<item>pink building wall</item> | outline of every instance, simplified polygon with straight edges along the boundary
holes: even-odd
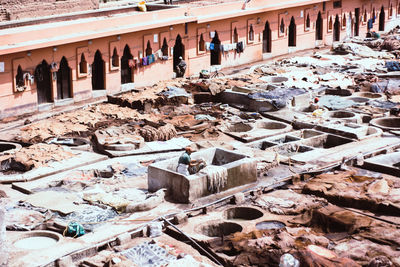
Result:
[[[324,12],[322,2],[308,1],[306,5],[274,9],[270,5],[262,6],[263,1],[254,1],[254,6],[248,5],[246,10],[240,10],[242,2],[226,4],[218,11],[215,7],[189,8],[185,7],[138,14],[134,16],[113,17],[99,24],[89,21],[75,22],[65,24],[36,27],[32,34],[46,38],[50,38],[48,43],[27,44],[27,51],[22,47],[11,47],[1,50],[6,44],[24,42],[24,29],[28,32],[30,25],[20,31],[9,29],[3,34],[8,38],[0,40],[0,62],[4,62],[5,70],[0,73],[0,118],[36,111],[38,107],[36,83],[27,82],[25,92],[15,92],[15,77],[18,64],[24,70],[33,74],[37,65],[45,59],[48,64],[55,62],[59,65],[62,57],[66,58],[71,69],[73,101],[77,102],[94,97],[91,81],[91,75],[78,75],[78,67],[80,54],[84,53],[88,64],[93,63],[95,52],[99,50],[105,63],[105,93],[111,94],[121,92],[121,73],[119,68],[111,67],[111,56],[114,46],[121,59],[125,45],[129,45],[132,56],[136,58],[145,53],[147,41],[150,41],[153,52],[161,48],[163,39],[167,39],[169,59],[165,61],[160,60],[148,66],[143,66],[133,70],[133,81],[136,86],[146,85],[173,78],[173,58],[171,50],[179,33],[185,48],[185,60],[188,65],[186,76],[196,74],[203,69],[210,69],[210,51],[199,51],[198,43],[201,32],[205,42],[211,42],[210,32],[217,31],[222,44],[230,44],[233,40],[233,28],[237,28],[239,41],[245,42],[245,51],[239,54],[234,51],[229,51],[221,56],[221,64],[222,68],[258,61],[264,58],[291,53],[316,46],[316,23],[318,12],[321,12],[323,23],[323,40],[319,43],[331,45],[333,41],[333,30],[328,29],[329,17],[339,17],[341,22],[344,14],[354,16],[355,8],[360,8],[361,15],[367,10],[367,21],[371,16],[374,7],[377,17],[383,5],[385,10],[385,23],[397,24],[398,10],[398,3],[389,1],[342,1],[342,8],[333,8],[333,1],[326,2]],[[268,21],[270,25],[272,41],[271,53],[262,53],[264,24]],[[296,20],[296,47],[288,47],[288,28],[292,17]],[[77,32],[77,27],[82,31],[94,32],[85,41],[75,41],[83,38],[72,35]],[[365,36],[368,27],[360,16],[359,36]],[[52,100],[57,103],[57,82],[52,80]],[[105,24],[115,27],[115,31],[106,33],[100,32]],[[56,40],[50,36],[59,36],[60,31],[71,38],[67,40]],[[254,40],[250,42],[248,32],[250,24],[254,28]],[[340,26],[340,39],[346,38],[346,28]],[[132,29],[123,26],[132,23],[132,18],[139,26]],[[279,25],[282,18],[285,23],[284,32],[280,34]],[[307,13],[310,18],[310,28],[305,27]],[[390,4],[392,7],[392,17],[388,17]],[[378,31],[378,17],[373,30]],[[168,23],[168,19],[175,19],[174,23]],[[258,12],[260,5],[262,12]],[[151,24],[140,23],[145,21]]]

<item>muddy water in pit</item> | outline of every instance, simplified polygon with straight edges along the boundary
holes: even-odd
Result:
[[[44,236],[35,236],[37,237],[32,237],[24,238],[15,242],[14,245],[15,247],[23,249],[41,249],[46,248],[52,246],[57,243],[57,240],[53,238]]]

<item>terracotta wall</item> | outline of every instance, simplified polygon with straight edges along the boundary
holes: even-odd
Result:
[[[0,76],[0,118],[38,110],[36,83],[27,82],[25,91],[19,93],[15,89],[15,76],[19,64],[24,71],[33,74],[37,65],[44,60],[48,63],[56,62],[59,66],[62,56],[67,59],[71,71],[73,98],[74,102],[92,98],[92,88],[90,71],[87,75],[78,75],[78,66],[80,56],[83,52],[89,65],[93,62],[95,53],[99,50],[105,63],[105,86],[108,93],[118,93],[121,89],[121,73],[119,68],[110,66],[112,51],[115,46],[120,59],[127,44],[134,58],[138,58],[145,54],[146,44],[150,42],[153,52],[161,48],[164,37],[167,41],[168,45],[169,60],[159,61],[148,66],[139,67],[133,71],[133,78],[135,86],[150,84],[173,78],[173,52],[170,48],[174,46],[178,33],[181,37],[185,50],[184,57],[188,65],[187,75],[197,74],[202,69],[210,70],[210,51],[199,51],[199,37],[201,33],[205,42],[212,42],[211,34],[216,31],[222,44],[231,44],[233,40],[233,31],[236,26],[239,40],[245,43],[245,51],[239,54],[234,51],[225,52],[221,57],[221,67],[229,67],[259,61],[266,58],[315,47],[316,43],[316,22],[319,11],[323,20],[323,39],[319,44],[331,44],[333,40],[333,31],[329,27],[329,18],[338,16],[340,20],[340,39],[343,40],[350,31],[342,25],[344,16],[354,16],[355,8],[360,8],[360,16],[359,35],[364,37],[367,30],[366,21],[370,18],[374,8],[377,18],[373,29],[377,31],[380,11],[383,5],[385,13],[385,24],[396,22],[398,15],[394,2],[384,1],[377,1],[371,2],[357,0],[353,1],[342,1],[342,8],[333,8],[333,2],[322,3],[267,12],[202,23],[192,23],[167,26],[144,31],[130,33],[57,46],[57,50],[52,47],[1,56],[0,62],[4,62],[5,70]],[[267,20],[271,28],[272,46],[271,53],[262,53],[263,31]],[[296,46],[288,47],[289,27],[292,16],[296,25]],[[57,84],[55,79],[52,83],[52,100],[57,103]],[[254,31],[254,40],[249,40],[249,32],[250,24]],[[284,23],[283,32],[279,30],[282,19]],[[307,15],[310,19],[309,27],[306,27]],[[392,17],[388,16],[390,9],[392,3]],[[368,17],[364,18],[365,10]]]

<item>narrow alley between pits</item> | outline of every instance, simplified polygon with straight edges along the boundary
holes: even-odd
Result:
[[[355,39],[334,44],[331,50],[315,50],[312,54],[289,57],[252,66],[247,72],[218,78],[180,78],[108,97],[106,102],[87,105],[80,109],[61,113],[33,122],[27,117],[13,121],[3,121],[0,146],[0,231],[0,248],[8,257],[10,266],[28,266],[33,262],[39,266],[340,266],[400,266],[400,116],[400,68],[396,59],[400,44],[400,30],[396,28],[380,38]],[[194,152],[189,155],[190,160],[201,160],[205,167],[186,176],[177,171],[178,161],[185,149]],[[26,121],[25,125],[6,127]]]

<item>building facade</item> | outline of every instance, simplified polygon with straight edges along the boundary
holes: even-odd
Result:
[[[176,6],[149,4],[146,12],[140,12],[136,6],[129,6],[95,9],[89,4],[85,11],[40,18],[0,22],[0,119],[7,117],[68,104],[123,91],[139,86],[173,78],[175,74],[175,67],[181,55],[187,63],[186,75],[196,74],[203,69],[209,70],[214,65],[224,68],[239,65],[318,46],[331,44],[351,36],[366,36],[368,20],[373,20],[373,31],[382,31],[396,24],[400,13],[400,1],[382,0],[325,1],[321,0],[289,1],[252,0],[244,7],[243,1],[221,1],[217,4],[204,4],[202,0],[198,1],[191,0]]]

